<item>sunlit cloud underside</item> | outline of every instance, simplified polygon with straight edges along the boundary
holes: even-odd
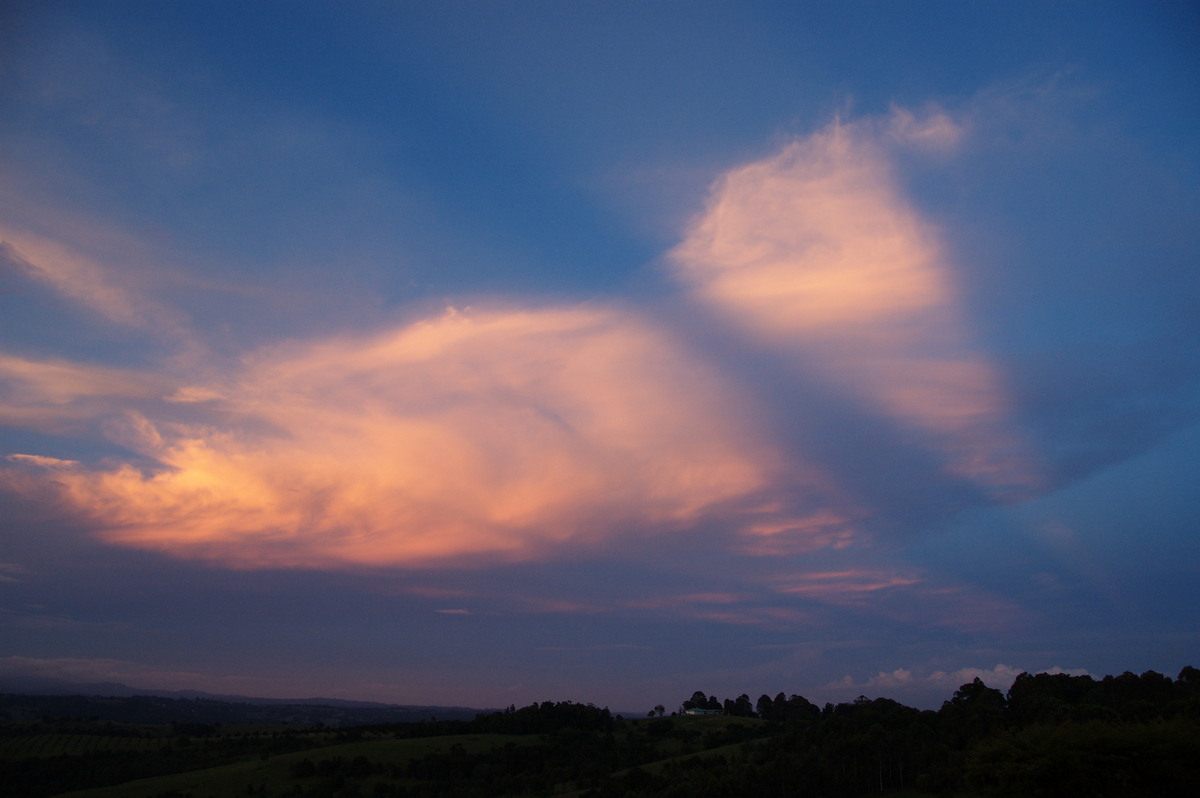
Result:
[[[0,421],[50,431],[90,422],[137,457],[97,467],[31,453],[11,453],[4,480],[18,490],[56,491],[56,500],[109,542],[244,567],[424,566],[553,558],[566,549],[617,547],[629,539],[719,529],[732,549],[756,555],[849,546],[872,509],[831,479],[813,458],[779,444],[751,384],[725,373],[660,316],[612,303],[530,308],[498,303],[446,312],[392,329],[262,347],[230,364],[214,356],[196,369],[201,340],[170,310],[174,359],[155,373],[2,355]],[[887,422],[918,434],[948,473],[999,493],[1036,482],[1030,459],[1009,427],[1002,376],[972,344],[937,231],[907,202],[892,175],[888,145],[952,146],[960,131],[942,115],[922,123],[900,112],[887,124],[834,124],[766,159],[730,171],[715,183],[709,204],[671,255],[675,271],[692,296],[694,312],[721,319],[745,346],[846,396]],[[85,302],[80,280],[107,287],[100,313],[127,324],[133,307],[160,307],[104,278],[92,264],[55,267],[56,247],[16,241],[8,255],[67,298]]]

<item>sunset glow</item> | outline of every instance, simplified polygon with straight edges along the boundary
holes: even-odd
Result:
[[[581,308],[531,312],[449,312],[386,334],[268,350],[252,357],[224,386],[186,386],[181,392],[210,423],[159,423],[141,416],[127,418],[125,442],[160,465],[152,474],[131,467],[57,475],[68,502],[91,520],[105,540],[252,567],[426,564],[475,554],[521,560],[546,556],[549,546],[604,543],[628,528],[674,529],[767,488],[781,461],[752,424],[732,422],[737,396],[666,335],[616,311]]]
[[[877,689],[935,708],[955,677],[1010,680],[1022,670],[1176,672],[1200,659],[1191,589],[1200,577],[1194,464],[1200,459],[1199,102],[1193,10],[1116,2],[1082,15],[1044,4],[898,4],[568,3],[92,3],[65,0],[0,9],[0,683],[123,682],[147,688],[487,707],[566,699],[637,712],[691,695],[801,694],[821,704]]]

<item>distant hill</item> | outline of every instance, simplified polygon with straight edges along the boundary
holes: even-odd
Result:
[[[282,699],[210,694],[198,691],[166,691],[144,690],[117,683],[77,683],[48,679],[5,679],[0,685],[0,723],[31,719],[72,717],[126,723],[155,724],[187,723],[192,724],[271,723],[305,725],[323,724],[332,727],[445,720],[470,720],[485,710],[461,707],[399,705],[327,698]]]

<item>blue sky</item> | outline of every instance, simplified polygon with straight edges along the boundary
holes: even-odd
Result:
[[[47,3],[7,5],[0,26],[0,673],[246,694],[495,706],[549,699],[591,701],[625,711],[680,701],[697,689],[724,696],[799,693],[819,702],[879,694],[931,707],[976,675],[1002,688],[1021,670],[1175,672],[1198,659],[1196,462],[1200,461],[1200,66],[1197,12],[1171,3]]]

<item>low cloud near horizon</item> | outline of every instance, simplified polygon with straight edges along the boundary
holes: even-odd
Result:
[[[849,675],[824,687],[825,691],[841,700],[849,700],[859,695],[866,695],[871,698],[891,698],[900,702],[913,701],[936,708],[939,700],[949,700],[957,689],[978,679],[988,686],[1006,693],[1021,673],[1081,676],[1095,676],[1084,669],[1066,669],[1056,666],[1039,669],[1026,669],[999,663],[991,668],[966,667],[951,671],[934,671],[921,674],[908,669],[899,669],[889,672],[882,672],[859,682]]]
[[[8,656],[0,658],[0,685],[24,689],[25,684],[35,689],[44,689],[49,685],[119,684],[141,690],[201,690],[220,693],[254,695],[263,690],[262,678],[228,678],[200,672],[182,672],[164,671],[133,661],[96,658],[39,658]],[[1095,676],[1084,669],[1064,669],[1056,666],[1042,669],[1025,669],[1002,664],[990,668],[962,668],[951,672],[935,671],[921,675],[905,669],[880,674],[858,682],[848,675],[804,697],[819,703],[825,701],[848,701],[864,694],[871,698],[882,697],[936,709],[941,701],[950,699],[954,691],[978,677],[990,687],[1006,692],[1020,673],[1067,674],[1073,676]],[[304,691],[307,685],[297,684],[295,694],[263,696],[277,698],[310,698]],[[675,700],[676,696],[666,696],[665,701]],[[614,646],[618,648],[636,648],[632,646]]]

